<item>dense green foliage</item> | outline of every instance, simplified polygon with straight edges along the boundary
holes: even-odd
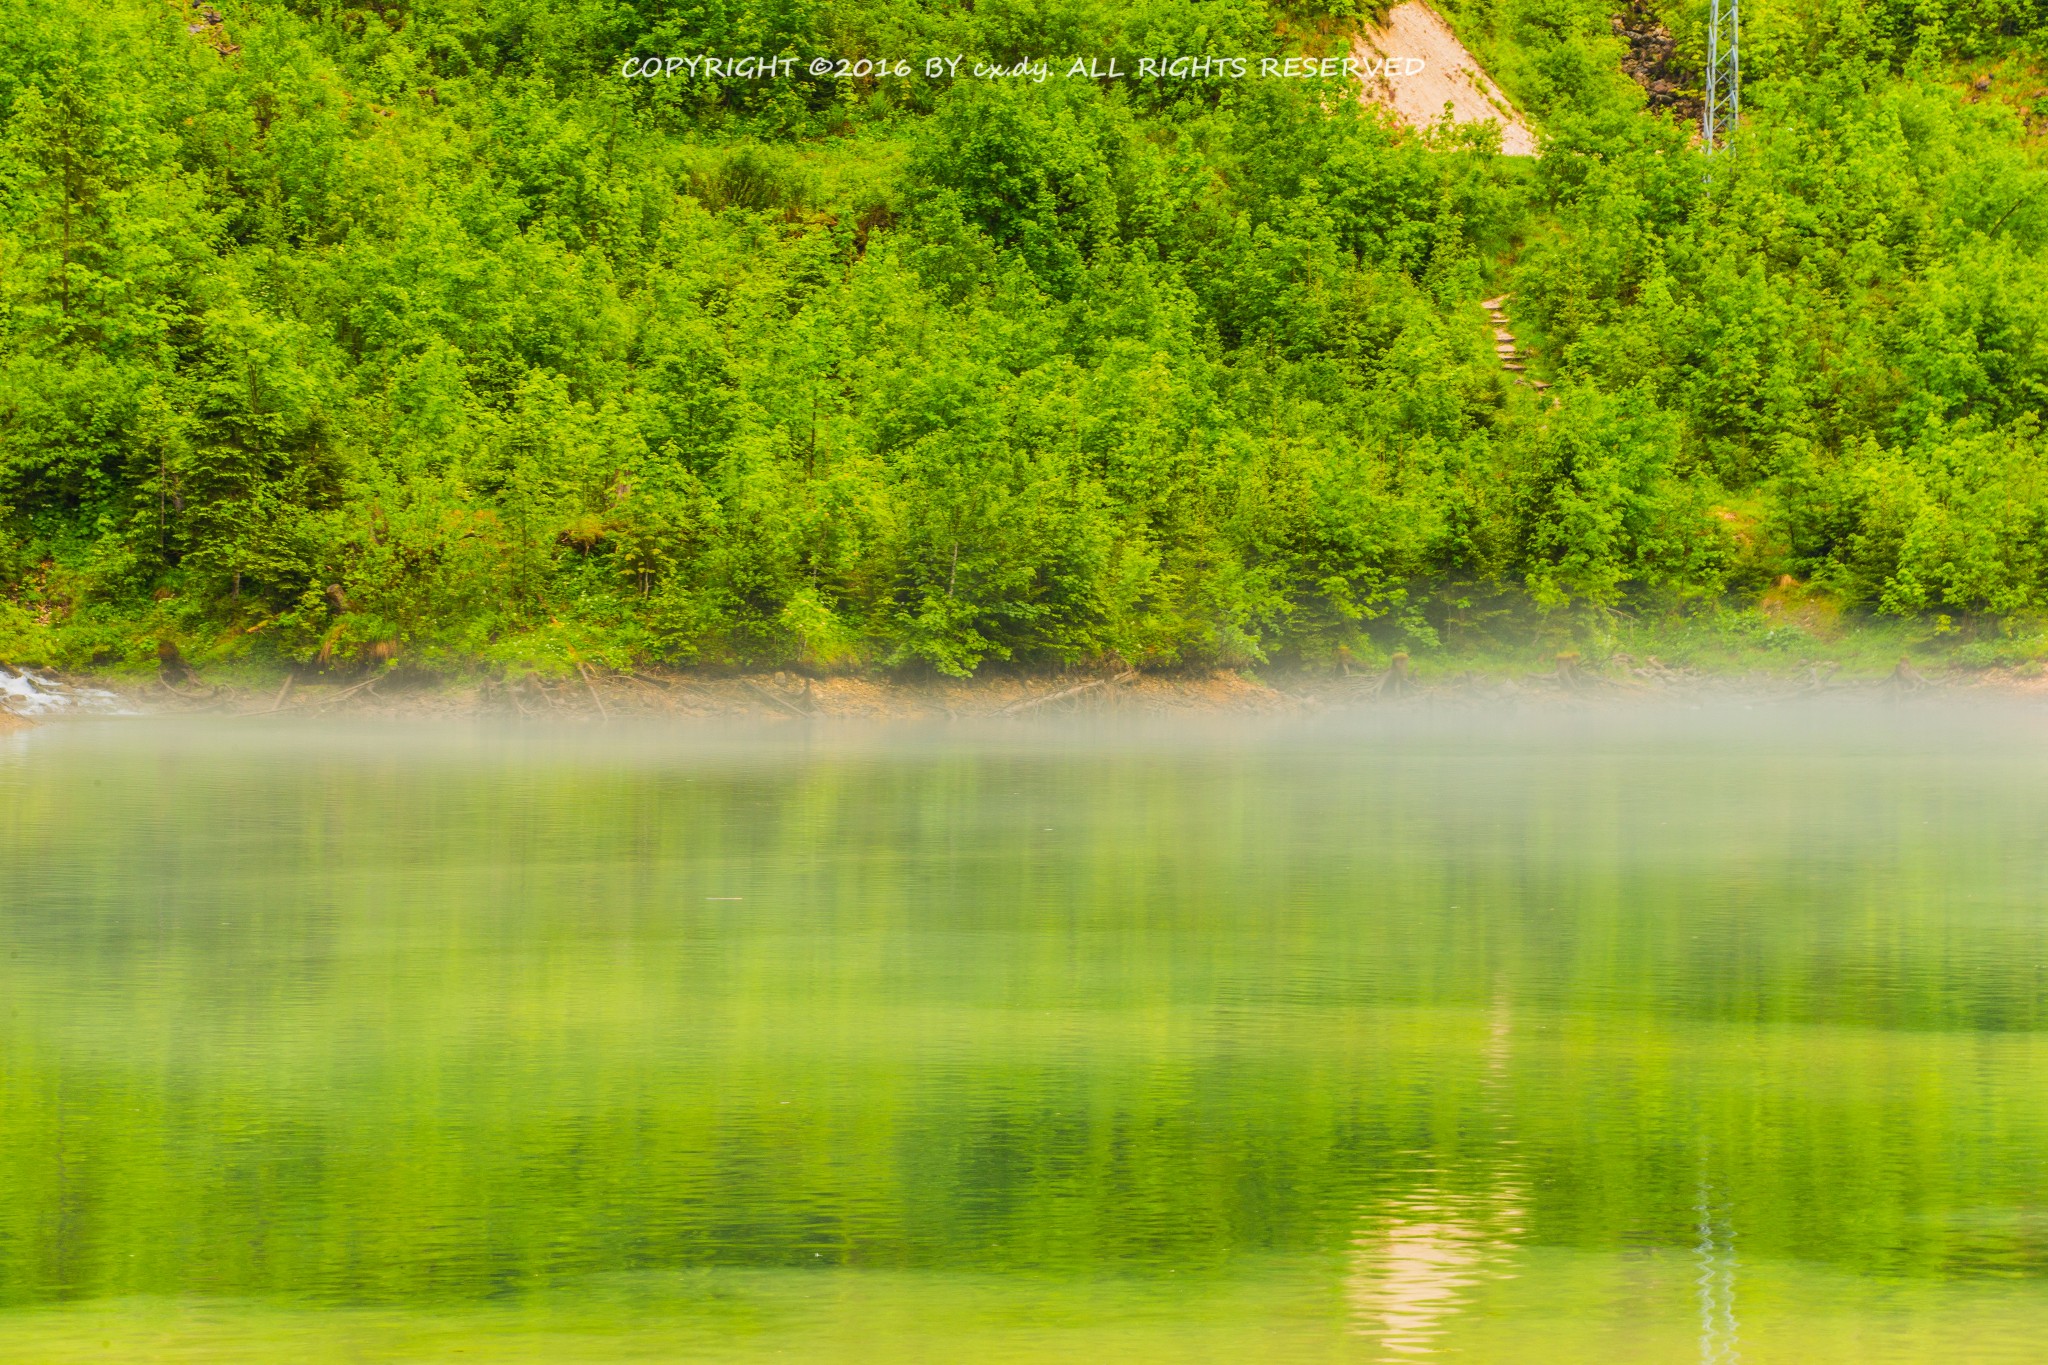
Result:
[[[1058,54],[1282,53],[1340,42],[1341,21],[1243,0],[949,4],[622,0],[253,0],[213,12],[163,0],[46,0],[12,21],[0,68],[0,658],[101,666],[177,648],[194,657],[561,667],[573,660],[894,665],[968,673],[985,663],[1317,661],[1532,628],[1595,630],[1605,611],[1715,613],[1791,573],[1855,610],[2013,626],[2048,604],[2048,490],[2037,414],[2048,379],[2048,183],[2006,93],[2047,21],[2017,2],[1751,9],[1742,145],[1711,166],[1620,71],[1604,7],[1589,0],[1490,0],[1449,11],[1540,127],[1542,159],[1500,158],[1482,136],[1405,134],[1328,82],[1065,80]],[[1054,58],[1047,81],[812,77],[812,56]],[[622,56],[706,53],[795,55],[785,80],[622,79]],[[1553,388],[1541,398],[1496,367],[1480,296],[1504,288]],[[1955,62],[2003,60],[1991,96],[1970,91]]]

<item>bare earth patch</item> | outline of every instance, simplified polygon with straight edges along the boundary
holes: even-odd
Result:
[[[1420,0],[1409,0],[1390,9],[1383,24],[1366,32],[1355,42],[1354,51],[1369,73],[1364,79],[1361,102],[1387,107],[1403,125],[1420,130],[1443,119],[1448,104],[1452,123],[1470,124],[1493,120],[1501,127],[1501,150],[1506,155],[1537,156],[1537,142],[1531,129],[1441,16]]]

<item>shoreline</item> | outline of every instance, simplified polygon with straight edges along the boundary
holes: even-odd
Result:
[[[564,678],[454,679],[398,673],[300,679],[294,674],[272,687],[222,680],[18,673],[44,687],[45,706],[26,714],[0,697],[0,734],[51,720],[90,716],[349,717],[400,720],[495,716],[595,723],[617,719],[748,720],[752,721],[1017,719],[1061,715],[1198,716],[1298,714],[1395,706],[1532,704],[1546,706],[1672,702],[1776,703],[1807,700],[2048,699],[2048,677],[2035,670],[1993,669],[1922,674],[1903,663],[1889,675],[1844,677],[1821,670],[1720,672],[1669,668],[1652,661],[1586,669],[1566,655],[1549,672],[1468,670],[1448,675],[1414,675],[1401,663],[1379,673],[1255,675],[1236,670],[1184,673],[1107,672],[922,680],[791,673],[612,672],[587,669]]]

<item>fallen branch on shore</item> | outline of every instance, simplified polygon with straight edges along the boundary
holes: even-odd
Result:
[[[817,713],[800,708],[785,698],[767,688],[760,685],[749,679],[741,679],[743,685],[750,690],[768,701],[798,717],[810,719]]]
[[[609,714],[594,682],[591,671],[588,666],[579,660],[576,665],[588,691],[599,712],[601,718],[606,724],[609,720]]]
[[[999,710],[996,714],[1000,716],[1016,715],[1032,709],[1076,696],[1100,687],[1117,685],[1137,677],[1138,671],[1132,668],[1109,678],[1098,678],[1040,697],[1021,700]]]
[[[271,707],[263,711],[241,713],[247,717],[265,717],[303,709],[318,709],[337,703],[359,692],[374,686],[382,677],[381,672],[326,697],[309,697],[288,705],[284,704],[285,698],[293,688],[294,678],[289,675]]]

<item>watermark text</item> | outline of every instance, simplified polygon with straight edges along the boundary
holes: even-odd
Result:
[[[1117,58],[1026,58],[1011,62],[995,62],[962,55],[890,58],[820,56],[808,59],[789,56],[692,54],[684,56],[626,56],[617,71],[622,78],[736,81],[786,81],[800,71],[812,77],[833,80],[1006,80],[1042,83],[1050,79],[1170,81],[1264,79],[1395,79],[1417,76],[1426,69],[1426,60],[1415,56],[1246,57],[1242,56],[1168,56],[1127,59]]]

